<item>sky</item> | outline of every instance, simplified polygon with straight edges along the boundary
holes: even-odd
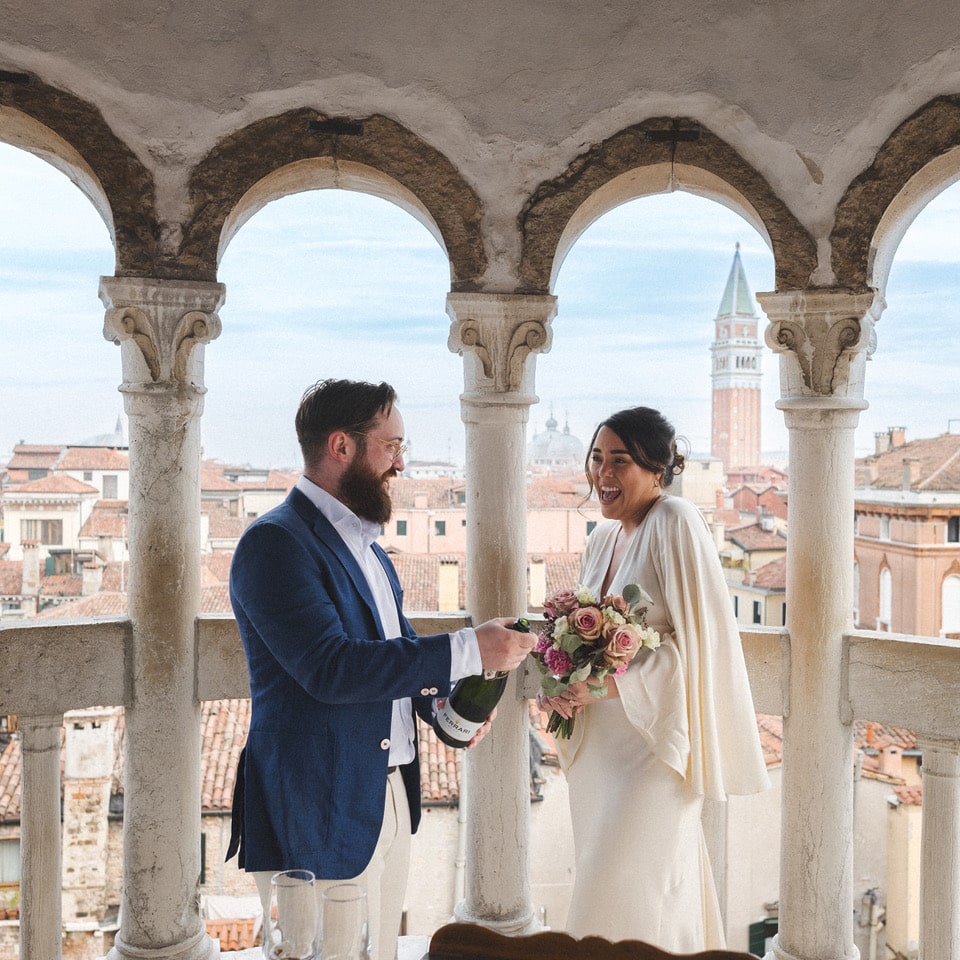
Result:
[[[305,387],[328,376],[391,382],[398,392],[410,447],[407,459],[462,461],[464,436],[459,407],[464,360],[447,349],[449,269],[437,241],[411,216],[385,200],[344,191],[322,189],[270,203],[243,226],[224,253],[219,277],[226,287],[221,337],[205,346],[205,403],[201,432],[204,455],[229,463],[296,469],[300,464],[292,417]],[[527,440],[543,430],[550,415],[586,443],[597,421],[625,406],[644,404],[663,410],[696,456],[710,454],[710,347],[717,313],[737,243],[752,293],[773,290],[773,258],[762,237],[736,213],[704,198],[678,193],[633,200],[605,214],[581,235],[559,270],[552,349],[536,358],[536,404],[531,408]],[[49,164],[21,150],[0,143],[0,335],[4,370],[0,384],[0,464],[18,443],[76,443],[113,430],[122,413],[120,349],[102,337],[104,308],[98,297],[99,277],[114,273],[114,256],[106,227],[79,189]],[[886,291],[887,306],[877,326],[877,350],[867,366],[865,395],[870,407],[861,414],[855,440],[858,456],[874,451],[874,433],[903,425],[909,440],[960,431],[960,183],[938,195],[917,217],[898,249]],[[779,356],[763,349],[762,450],[779,462],[788,444],[779,398]]]

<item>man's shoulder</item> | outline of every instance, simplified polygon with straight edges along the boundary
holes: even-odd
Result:
[[[288,530],[305,530],[312,527],[322,516],[305,495],[294,489],[284,501],[254,519],[245,530],[241,538],[262,535],[269,528],[282,528]]]

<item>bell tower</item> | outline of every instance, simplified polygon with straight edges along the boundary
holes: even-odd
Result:
[[[738,242],[729,276],[715,321],[715,338],[711,347],[712,361],[712,410],[711,455],[722,460],[726,473],[742,467],[759,467],[761,458],[761,370],[762,344],[758,336],[758,318],[744,273]]]

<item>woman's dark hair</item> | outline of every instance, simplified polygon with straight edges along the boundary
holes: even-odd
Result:
[[[622,410],[607,418],[598,425],[590,442],[584,466],[590,492],[594,492],[590,469],[591,458],[597,435],[602,427],[607,427],[620,438],[634,462],[651,473],[662,474],[661,485],[667,488],[672,482],[674,477],[683,471],[686,457],[678,451],[675,431],[671,423],[657,410],[647,407],[635,407]]]
[[[359,381],[326,379],[308,388],[301,399],[295,418],[295,426],[305,465],[309,467],[319,459],[330,434],[338,430],[360,435],[369,432],[375,425],[379,414],[388,415],[397,399],[395,388],[384,382],[377,384]],[[361,436],[357,439],[362,450],[365,446],[365,439]]]

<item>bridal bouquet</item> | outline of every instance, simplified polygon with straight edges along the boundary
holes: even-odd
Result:
[[[562,591],[545,602],[544,612],[547,623],[541,631],[533,655],[542,674],[541,689],[548,698],[561,695],[570,684],[586,681],[592,697],[601,698],[605,695],[605,679],[610,674],[621,675],[642,646],[657,648],[660,643],[660,634],[646,625],[646,613],[650,598],[636,583],[624,587],[622,595],[607,595],[601,599],[581,585],[574,591]],[[551,711],[546,730],[566,740],[572,735],[575,717],[565,718],[555,711]]]

